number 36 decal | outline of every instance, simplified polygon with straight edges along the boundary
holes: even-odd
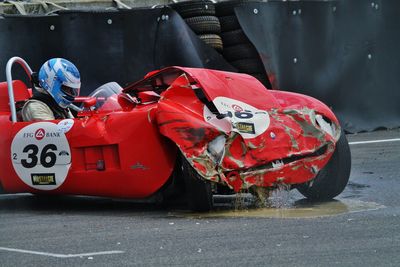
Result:
[[[57,150],[57,146],[53,144],[48,144],[44,147],[40,153],[39,153],[39,149],[37,145],[32,144],[28,144],[23,150],[24,153],[27,153],[28,159],[22,159],[21,162],[22,166],[26,168],[31,168],[35,167],[38,163],[38,160],[42,166],[46,168],[50,168],[54,166],[56,162],[57,158],[57,155],[53,152]],[[40,155],[39,159],[37,154],[41,154]]]
[[[13,139],[11,146],[11,160],[15,171],[19,178],[26,184],[31,187],[42,190],[52,190],[61,186],[64,182],[71,166],[71,152],[67,137],[66,137],[64,128],[60,130],[60,128],[57,124],[50,122],[37,122],[20,129]],[[47,180],[49,176],[51,179]]]

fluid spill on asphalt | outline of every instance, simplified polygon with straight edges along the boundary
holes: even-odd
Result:
[[[295,199],[288,188],[279,188],[273,191],[260,194],[253,194],[259,197],[255,197],[250,194],[238,194],[235,196],[227,197],[221,196],[213,198],[218,203],[213,211],[206,213],[169,213],[173,216],[180,216],[198,218],[238,217],[249,217],[272,218],[309,218],[331,216],[348,213],[376,210],[386,207],[382,205],[374,202],[368,202],[350,198],[345,198],[338,200],[334,200],[326,202],[312,202],[306,199]]]
[[[356,200],[335,200],[333,201],[318,203],[311,203],[307,201],[298,201],[291,207],[286,206],[284,207],[275,207],[253,208],[234,210],[216,210],[208,213],[196,214],[186,214],[190,216],[207,217],[251,217],[274,218],[310,218],[317,217],[332,216],[347,213],[374,210],[384,208],[384,206],[373,202],[367,202]]]
[[[237,209],[228,208],[216,209],[210,212],[205,213],[173,212],[169,214],[170,216],[198,218],[210,218],[233,217],[277,218],[310,218],[331,216],[348,213],[376,210],[386,207],[374,202],[368,202],[357,200],[342,199],[344,200],[335,200],[327,202],[317,203],[312,203],[308,201],[302,200],[296,202],[291,206],[287,205],[278,207],[273,207],[255,208],[253,207]]]

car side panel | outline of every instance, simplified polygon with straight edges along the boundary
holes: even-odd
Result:
[[[65,135],[68,141],[71,153],[71,164],[65,181],[57,188],[50,190],[40,190],[40,185],[33,188],[20,180],[11,160],[11,144],[15,135],[22,129],[32,124],[22,122],[13,124],[5,119],[0,120],[0,127],[5,130],[0,143],[0,149],[5,152],[0,154],[0,160],[5,163],[0,171],[3,187],[9,192],[24,192],[58,194],[74,194],[119,197],[140,198],[149,196],[161,188],[166,182],[173,171],[176,155],[176,148],[168,139],[160,135],[155,122],[150,120],[149,113],[151,106],[136,108],[130,112],[117,112],[109,114],[96,114],[92,116],[74,120],[73,126]],[[57,124],[61,122],[56,120],[51,122]]]

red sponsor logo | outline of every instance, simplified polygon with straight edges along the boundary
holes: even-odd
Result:
[[[36,130],[35,134],[35,138],[38,140],[42,140],[45,136],[45,130],[42,128],[38,128],[40,129]]]
[[[239,105],[234,104],[231,106],[233,110],[240,112],[243,111],[243,107],[242,109]]]

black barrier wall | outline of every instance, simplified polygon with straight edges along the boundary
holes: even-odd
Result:
[[[205,44],[190,30],[180,16],[169,8],[160,8],[156,9],[139,9],[126,11],[94,12],[62,12],[55,16],[8,16],[0,20],[0,57],[1,65],[0,80],[5,81],[5,67],[7,60],[13,56],[19,56],[26,60],[33,70],[38,70],[43,62],[52,57],[63,57],[72,61],[80,71],[82,79],[81,95],[87,95],[101,85],[110,81],[116,81],[123,86],[141,78],[150,71],[172,65],[177,65],[229,70],[234,70],[216,51]],[[16,68],[15,78],[25,79],[24,71]]]
[[[369,1],[361,0],[344,1],[310,1],[251,3],[239,6],[235,10],[241,26],[247,36],[257,48],[274,88],[303,93],[314,96],[331,106],[348,131],[372,130],[381,127],[400,127],[400,121],[400,94],[397,89],[400,79],[396,72],[400,69],[400,38],[398,33],[400,24],[400,1],[392,0]],[[23,57],[35,71],[50,57],[65,57],[76,64],[82,75],[82,94],[88,94],[100,85],[110,81],[116,81],[123,85],[139,79],[149,71],[171,65],[209,68],[234,71],[221,55],[201,41],[187,26],[180,16],[169,8],[100,12],[65,12],[50,16],[7,16],[0,19],[0,69],[0,80],[5,81],[5,64],[11,56]],[[15,69],[16,78],[22,77],[22,71]]]
[[[65,57],[76,64],[81,73],[82,79],[82,94],[87,94],[103,83],[109,81],[118,81],[123,83],[140,78],[145,72],[154,68],[154,61],[153,54],[155,42],[155,34],[157,26],[157,20],[160,10],[136,10],[129,12],[77,12],[61,13],[55,16],[39,17],[13,16],[0,20],[0,28],[1,36],[0,40],[2,69],[4,68],[7,60],[13,56],[19,56],[25,59],[31,66],[33,70],[38,70],[43,62],[52,57]],[[1,77],[4,81],[4,72],[1,72]]]
[[[323,2],[311,1],[252,3],[236,8],[236,14],[243,29],[256,47],[262,58],[265,67],[275,88],[312,95],[331,106],[348,131],[373,130],[380,127],[400,127],[399,87],[400,77],[397,73],[400,68],[400,1],[392,0],[371,1],[359,0],[344,1]]]

